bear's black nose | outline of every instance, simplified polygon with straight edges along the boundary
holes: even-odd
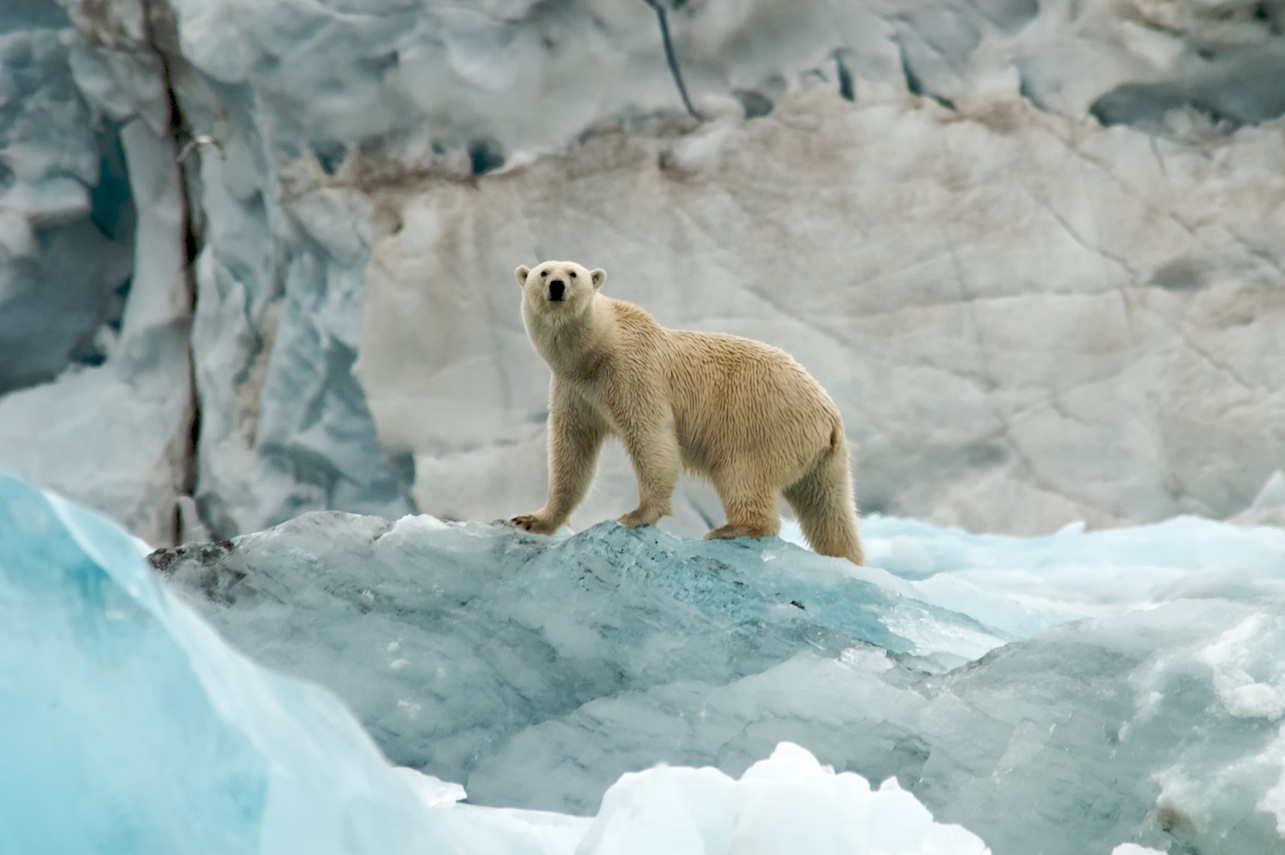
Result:
[[[552,301],[561,301],[564,299],[565,285],[563,281],[555,279],[549,283],[549,299]]]

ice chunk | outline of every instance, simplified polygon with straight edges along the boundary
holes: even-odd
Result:
[[[0,12],[0,395],[51,380],[70,364],[97,363],[105,356],[95,345],[94,330],[120,320],[122,295],[128,291],[133,267],[129,249],[133,234],[133,202],[126,187],[115,128],[103,124],[76,90],[69,71],[67,42],[56,29],[6,27],[7,8]]]
[[[961,827],[936,824],[927,809],[890,779],[874,791],[865,779],[853,773],[836,774],[797,745],[782,743],[767,760],[751,765],[739,782],[712,768],[658,768],[625,776],[605,794],[600,812],[578,850],[578,855],[643,855],[647,853],[753,855],[802,851],[813,855],[847,855],[868,852],[884,855],[982,855],[990,852],[979,838]]]
[[[195,545],[159,555],[157,561],[177,589],[194,594],[194,604],[256,658],[335,688],[358,712],[394,760],[460,781],[522,729],[567,714],[592,701],[668,685],[676,679],[711,687],[725,686],[811,651],[834,659],[856,646],[888,651],[899,662],[936,671],[970,660],[1008,639],[969,617],[930,605],[857,575],[849,562],[817,556],[777,541],[714,543],[676,538],[657,529],[629,530],[609,522],[573,538],[550,539],[479,524],[445,524],[427,517],[407,517],[397,522],[332,513],[306,515],[268,532],[220,545]],[[578,810],[591,810],[605,786],[621,772],[667,758],[657,756],[629,768],[590,763],[595,784],[573,802]],[[664,733],[674,724],[658,720],[655,733]],[[542,807],[568,807],[566,802],[535,802]]]
[[[940,821],[961,823],[1002,855],[1081,855],[1127,842],[1150,847],[1269,852],[1285,843],[1277,826],[1285,812],[1285,717],[1280,716],[1285,600],[1276,595],[1285,565],[1285,533],[1190,520],[1096,533],[1073,528],[1047,538],[995,537],[886,518],[866,519],[867,544],[887,569],[819,557],[777,540],[703,543],[607,523],[570,537],[543,538],[499,526],[317,514],[236,541],[159,552],[152,558],[173,584],[244,649],[276,667],[327,684],[347,700],[393,760],[466,785],[473,803],[593,814],[616,779],[661,763],[714,768],[735,779],[783,741],[800,745],[825,764],[875,782],[893,777]],[[682,834],[711,834],[701,813]]]

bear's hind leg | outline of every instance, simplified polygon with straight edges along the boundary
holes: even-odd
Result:
[[[798,481],[782,491],[794,511],[807,541],[818,554],[846,558],[858,565],[864,565],[864,552],[858,530],[856,508],[846,449],[841,446],[828,452],[815,468]]]
[[[739,537],[768,537],[778,535],[780,528],[780,519],[776,509],[776,486],[765,482],[752,471],[732,469],[714,473],[712,480],[722,502],[727,520],[726,524],[707,533],[704,539],[731,539]]]

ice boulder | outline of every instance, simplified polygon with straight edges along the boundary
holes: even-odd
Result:
[[[1285,641],[1285,532],[1186,518],[1146,527],[1092,532],[1074,526],[1045,539],[989,536],[877,516],[863,521],[872,567],[820,557],[779,540],[707,542],[604,523],[572,536],[541,537],[502,526],[407,517],[397,521],[323,512],[231,541],[160,551],[151,557],[170,585],[246,652],[274,667],[327,685],[347,701],[391,759],[465,785],[473,804],[610,815],[610,789],[622,776],[661,764],[712,768],[735,779],[785,741],[800,746],[823,764],[877,783],[892,777],[941,821],[962,824],[1000,855],[1081,855],[1125,843],[1190,851],[1271,852],[1284,849]],[[720,793],[725,779],[683,771],[669,785]],[[674,835],[706,834],[689,822]]]
[[[865,779],[853,773],[836,774],[799,746],[783,742],[769,758],[750,767],[738,782],[712,768],[658,768],[626,775],[604,795],[601,811],[577,852],[581,855],[644,855],[648,853],[754,855],[803,851],[812,855],[850,855],[861,852],[882,855],[990,855],[982,841],[963,827],[936,824],[924,806],[890,779],[874,791]]]

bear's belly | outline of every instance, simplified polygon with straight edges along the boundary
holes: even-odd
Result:
[[[675,426],[683,465],[691,471],[705,475],[743,460],[772,459],[791,471],[809,466],[819,454],[829,448],[835,419],[821,401],[804,398],[788,402],[768,400],[738,401],[714,394],[710,400],[720,400],[720,406],[683,406],[681,401],[675,402]]]
[[[730,426],[720,418],[712,418],[709,411],[694,413],[676,407],[675,416],[675,425],[681,460],[685,468],[695,473],[708,476],[717,466],[725,464],[735,457],[755,455],[759,444],[751,434],[743,430],[728,430]]]

